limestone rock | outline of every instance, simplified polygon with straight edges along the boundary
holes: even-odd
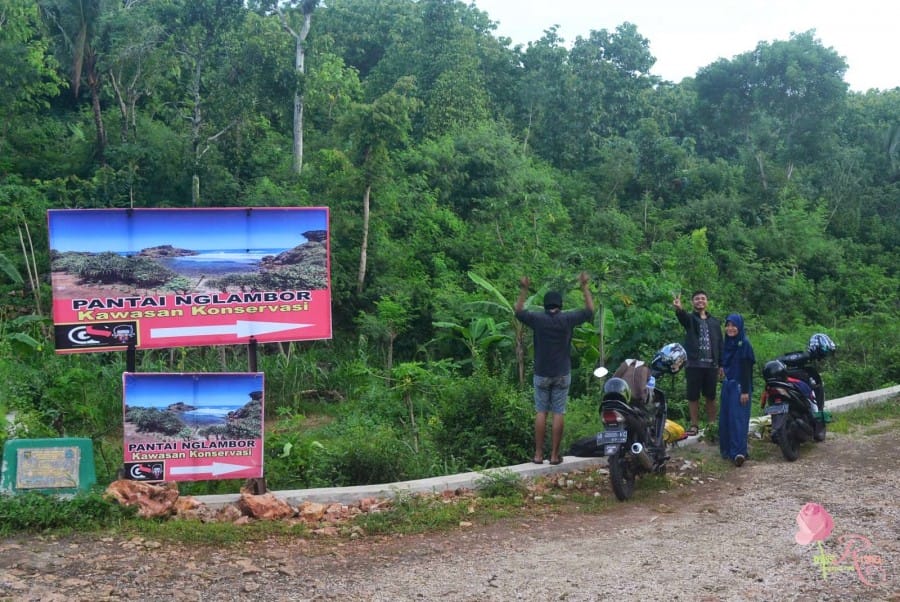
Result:
[[[122,505],[138,506],[138,515],[144,518],[151,518],[169,516],[175,512],[175,503],[179,496],[176,483],[165,483],[157,484],[121,479],[110,483],[105,492]]]
[[[267,493],[259,495],[255,495],[248,493],[242,493],[240,498],[237,503],[241,511],[245,514],[254,518],[265,520],[278,520],[288,518],[294,515],[294,510],[288,503],[271,493]]]
[[[304,522],[311,523],[318,522],[324,517],[326,510],[326,506],[320,503],[305,501],[298,508],[298,513],[300,517]]]

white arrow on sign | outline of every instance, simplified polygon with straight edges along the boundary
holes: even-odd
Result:
[[[171,467],[170,474],[174,475],[195,474],[211,474],[215,476],[243,470],[252,466],[230,464],[226,463],[213,462],[211,465],[189,466],[181,466]]]
[[[156,328],[150,328],[150,337],[155,339],[166,338],[203,336],[225,334],[233,334],[237,337],[248,337],[314,326],[311,324],[301,324],[277,322],[260,322],[239,320],[232,324],[228,324],[205,326],[195,326]]]

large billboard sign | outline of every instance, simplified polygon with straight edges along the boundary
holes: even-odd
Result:
[[[185,373],[179,374],[123,373],[124,404],[124,470],[126,478],[143,481],[181,481],[260,478],[263,472],[264,377],[262,373]]]
[[[328,208],[211,208],[187,209],[52,210],[48,211],[56,353],[68,353],[145,348],[238,344],[248,343],[252,337],[258,342],[328,339],[332,337]]]

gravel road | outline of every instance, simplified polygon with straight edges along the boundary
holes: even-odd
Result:
[[[855,600],[900,602],[900,465],[893,421],[850,435],[831,435],[825,443],[803,447],[799,461],[786,463],[777,451],[713,478],[705,478],[621,504],[601,513],[587,514],[573,510],[458,528],[450,533],[400,537],[348,539],[280,539],[221,548],[86,535],[59,538],[22,536],[0,540],[0,599],[17,601],[122,600],[410,601],[608,600],[759,601],[835,601]],[[833,517],[834,529],[823,544],[799,545],[794,538],[799,510],[809,502],[820,504]],[[715,447],[700,444],[701,450],[674,450],[674,464],[690,453],[716,454]],[[601,485],[611,497],[607,480]]]

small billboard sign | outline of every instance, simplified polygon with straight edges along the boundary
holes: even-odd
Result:
[[[48,214],[56,353],[70,353],[165,347],[244,344],[252,338],[259,342],[328,339],[332,336],[328,208],[208,208],[184,209],[49,210]]]
[[[262,478],[263,468],[264,373],[127,373],[123,375],[124,404],[124,476],[129,479],[143,481],[183,481]]]

